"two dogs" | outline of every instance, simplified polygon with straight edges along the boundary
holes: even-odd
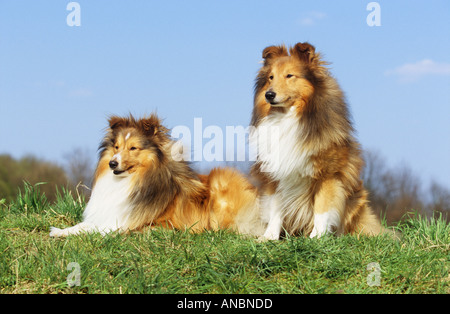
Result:
[[[376,235],[384,230],[368,205],[367,194],[360,179],[362,164],[360,146],[354,137],[349,111],[340,87],[313,46],[307,43],[299,43],[289,49],[284,46],[270,46],[263,50],[264,63],[256,78],[253,114],[251,121],[253,128],[249,142],[257,149],[257,159],[250,172],[258,188],[253,187],[243,175],[230,168],[216,169],[206,176],[196,174],[186,162],[174,160],[170,154],[174,143],[155,115],[143,119],[110,117],[108,131],[100,147],[100,156],[95,175],[92,194],[84,213],[83,222],[73,227],[64,229],[52,228],[50,234],[55,237],[94,231],[103,232],[137,230],[147,227],[160,226],[179,229],[188,228],[194,232],[224,228],[270,240],[278,239],[283,232],[317,237],[333,232],[338,234],[357,233]]]

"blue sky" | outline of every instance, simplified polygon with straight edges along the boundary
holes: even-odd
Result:
[[[405,162],[427,183],[432,177],[450,189],[450,2],[446,0],[420,1],[377,1],[381,9],[381,26],[369,27],[366,22],[368,1],[358,0],[334,1],[255,1],[158,1],[144,0],[78,1],[81,9],[81,26],[67,26],[67,0],[25,1],[0,0],[0,153],[8,153],[18,158],[28,153],[63,164],[65,155],[76,147],[87,149],[96,159],[96,149],[102,137],[108,114],[131,114],[142,115],[157,111],[168,127],[183,125],[192,127],[194,118],[202,117],[204,126],[248,125],[252,109],[253,85],[263,49],[268,45],[284,43],[290,45],[308,40],[322,53],[347,96],[357,131],[357,136],[364,148],[379,151],[393,167]]]

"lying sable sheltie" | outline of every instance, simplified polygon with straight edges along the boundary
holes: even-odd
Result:
[[[331,75],[313,46],[307,43],[299,43],[289,49],[284,46],[271,46],[264,49],[263,54],[264,63],[257,76],[255,85],[254,106],[251,124],[254,128],[250,138],[251,144],[256,147],[257,159],[251,171],[260,186],[260,199],[262,210],[268,225],[262,238],[269,239],[278,239],[281,232],[285,231],[290,234],[300,233],[312,237],[320,236],[331,231],[338,234],[357,233],[372,235],[378,234],[383,230],[378,219],[372,212],[368,204],[366,191],[360,179],[360,172],[363,164],[360,146],[353,135],[353,129],[348,108],[342,92],[337,82]]]
[[[92,194],[85,209],[82,222],[72,227],[64,229],[51,228],[50,235],[56,237],[85,232],[94,232],[107,233],[113,231],[122,231],[139,230],[147,226],[159,226],[178,229],[189,229],[195,233],[207,229],[229,228],[243,234],[260,235],[265,231],[260,222],[260,214],[256,199],[257,195],[255,188],[238,172],[228,168],[212,170],[208,176],[198,176],[185,161],[178,161],[179,155],[173,155],[175,142],[168,136],[168,130],[162,125],[156,115],[150,117],[142,119],[114,117],[110,118],[107,133],[100,147],[100,156],[95,175]]]

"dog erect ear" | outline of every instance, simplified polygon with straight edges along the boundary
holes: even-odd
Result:
[[[150,136],[153,136],[158,133],[159,128],[160,126],[160,122],[158,118],[156,116],[152,115],[148,118],[142,119],[142,127],[146,134]]]
[[[282,56],[288,56],[287,48],[284,46],[268,46],[270,47],[266,47],[263,51],[262,56],[265,61],[265,65],[269,61]]]
[[[123,124],[123,118],[122,118],[115,116],[111,116],[109,120],[109,125],[112,130],[113,130],[119,127]]]
[[[158,134],[159,133],[167,133],[168,131],[161,123],[160,119],[154,114],[153,114],[148,118],[142,119],[142,127],[145,132],[148,136],[153,136]]]
[[[294,47],[290,48],[290,55],[295,56],[302,61],[306,63],[312,63],[315,59],[316,55],[315,54],[315,47],[310,44],[306,42],[304,43],[297,43]]]

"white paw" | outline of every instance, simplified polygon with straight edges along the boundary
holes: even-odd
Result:
[[[261,242],[263,242],[271,240],[278,240],[279,238],[279,232],[274,232],[270,230],[268,230],[264,233],[265,234],[257,239]]]
[[[314,214],[314,226],[309,238],[313,238],[315,237],[319,238],[326,234],[332,233],[338,229],[341,221],[339,214],[336,210],[328,210],[330,211],[320,214]]]
[[[50,227],[50,237],[59,237],[64,235],[63,230],[55,227]]]
[[[319,238],[326,234],[330,232],[332,230],[328,230],[325,228],[318,228],[314,227],[312,232],[311,233],[309,237],[312,238]]]

